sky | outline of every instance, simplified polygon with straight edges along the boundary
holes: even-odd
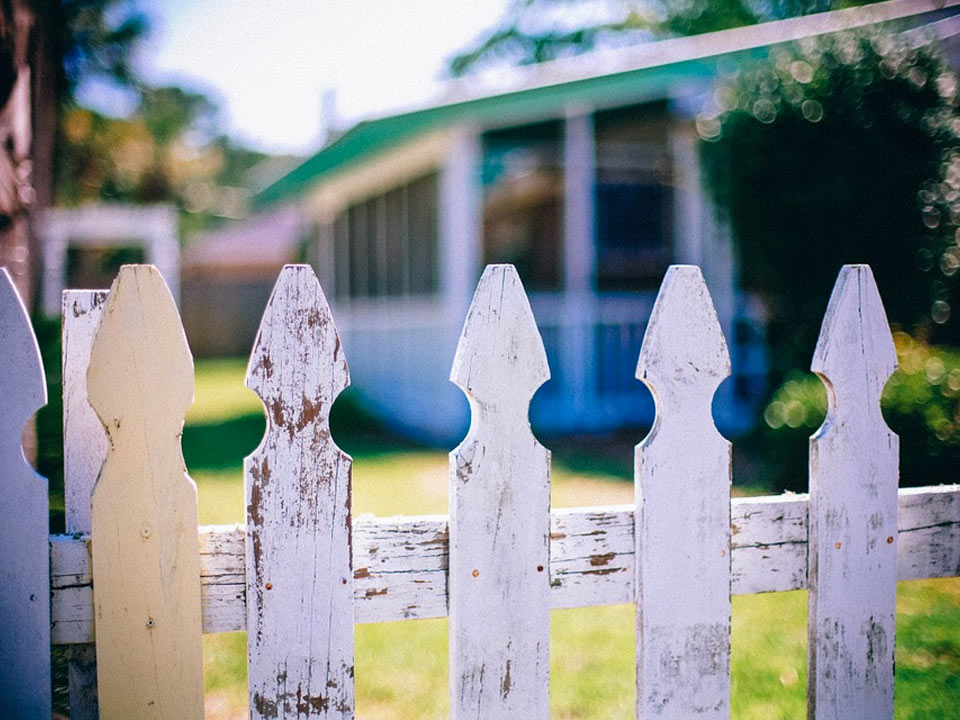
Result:
[[[473,0],[464,3],[447,0],[151,0],[142,4],[151,22],[151,33],[135,60],[141,76],[153,84],[175,84],[204,91],[219,103],[226,132],[245,144],[267,152],[304,154],[316,149],[321,137],[323,95],[328,89],[336,92],[336,112],[341,125],[369,116],[424,103],[439,93],[439,81],[449,58],[501,19],[510,0]]]

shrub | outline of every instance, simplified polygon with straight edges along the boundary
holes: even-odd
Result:
[[[881,405],[887,425],[899,435],[901,448],[900,479],[903,486],[935,484],[954,481],[960,462],[960,350],[931,346],[923,339],[898,330],[894,335],[899,367],[885,386]],[[797,491],[806,489],[808,438],[822,424],[827,408],[827,395],[823,383],[816,375],[795,372],[775,391],[764,412],[764,421],[759,437],[767,461],[764,481],[775,487]]]

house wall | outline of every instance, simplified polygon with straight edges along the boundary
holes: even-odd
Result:
[[[454,130],[430,133],[379,155],[375,159],[330,176],[313,187],[303,199],[303,208],[307,216],[322,224],[330,224],[337,214],[351,204],[385,192],[435,170],[445,163],[457,135]]]
[[[285,206],[240,222],[233,222],[188,239],[183,253],[181,293],[181,310],[182,320],[191,349],[196,356],[245,356],[250,352],[268,299],[277,276],[284,264],[300,260],[301,241],[307,231],[298,207]]]
[[[273,268],[255,268],[248,274],[217,275],[211,272],[184,273],[181,295],[182,301],[182,320],[191,351],[197,357],[245,356],[249,354],[262,316],[281,266]]]
[[[333,307],[356,389],[395,428],[433,442],[452,445],[465,434],[469,410],[463,394],[447,380],[459,333],[483,262],[483,137],[478,128],[463,127],[429,137],[340,175],[311,193],[305,206],[321,226],[316,259],[330,261],[329,241],[331,220],[348,206],[432,170],[438,171],[439,237],[438,291],[435,296],[362,299],[337,296]],[[563,119],[561,142],[564,167],[564,201],[560,210],[562,291],[529,293],[550,362],[552,379],[535,397],[530,416],[540,431],[551,433],[603,431],[627,424],[645,424],[653,421],[653,403],[648,391],[633,377],[638,352],[661,272],[641,291],[602,293],[597,291],[597,233],[595,197],[598,134],[592,109],[572,106]],[[745,303],[737,294],[730,242],[702,190],[693,122],[666,102],[647,109],[643,121],[621,131],[607,123],[600,137],[607,153],[638,140],[661,156],[657,169],[671,192],[666,220],[672,232],[663,262],[687,262],[702,265],[729,341],[733,344],[735,319]],[[743,403],[733,393],[733,382],[721,388],[717,420],[727,431],[743,426]],[[322,279],[330,268],[317,267]]]

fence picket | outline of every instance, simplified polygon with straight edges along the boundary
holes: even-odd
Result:
[[[637,685],[637,716],[643,718],[729,717],[730,605],[731,584],[730,517],[731,444],[716,431],[710,408],[719,383],[730,374],[729,354],[713,304],[699,268],[692,266],[671,266],[665,276],[644,337],[636,374],[654,393],[658,413],[652,431],[635,449],[636,497]]]
[[[449,378],[469,396],[472,414],[471,428],[463,443],[450,454],[450,550],[449,581],[451,714],[454,719],[547,718],[549,713],[549,607],[550,455],[531,433],[528,418],[529,404],[537,388],[550,378],[545,351],[521,283],[513,265],[491,265],[483,272],[464,325]]]
[[[107,291],[87,290],[66,290],[62,296],[62,356],[65,524],[67,533],[91,533],[91,501],[93,489],[107,452],[107,437],[103,426],[87,399],[87,372],[93,340],[108,295]],[[69,681],[70,716],[72,720],[97,720],[99,713],[97,698],[96,649],[93,643],[71,645],[67,650]],[[93,616],[91,604],[90,617],[92,624]]]
[[[896,354],[883,306],[869,265],[850,265],[842,267],[827,309],[811,368],[828,386],[828,418],[810,441],[809,568],[809,624],[808,717],[823,720],[835,718],[874,720],[893,718],[894,654],[897,567],[898,437],[887,428],[879,407],[884,384],[896,368]]]
[[[897,361],[882,304],[869,266],[844,266],[831,297],[812,365],[829,390],[828,418],[810,441],[810,494],[730,500],[730,447],[712,421],[712,399],[731,367],[727,347],[702,275],[696,266],[672,266],[663,280],[637,362],[637,377],[652,389],[658,408],[653,430],[635,449],[636,505],[550,511],[550,454],[530,433],[529,401],[549,375],[544,349],[519,277],[512,265],[487,266],[467,314],[450,377],[469,397],[473,420],[467,437],[450,455],[450,516],[351,519],[351,460],[330,437],[329,412],[350,378],[332,315],[310,266],[285,266],[264,314],[245,380],[265,406],[269,426],[260,447],[244,461],[248,524],[197,528],[196,488],[185,472],[179,437],[192,395],[192,361],[172,298],[155,267],[125,265],[110,291],[67,291],[63,297],[63,345],[66,535],[48,536],[47,483],[22,461],[22,428],[46,395],[39,351],[22,304],[5,270],[0,280],[0,334],[5,352],[0,388],[0,483],[9,512],[0,525],[0,544],[18,549],[0,556],[0,653],[17,659],[0,667],[0,715],[16,719],[51,716],[49,643],[70,646],[71,716],[91,719],[102,718],[198,718],[203,716],[202,633],[247,630],[251,717],[353,718],[353,623],[450,616],[451,716],[456,720],[549,717],[549,609],[637,602],[637,714],[642,718],[729,717],[730,595],[807,588],[809,592],[808,718],[892,719],[896,581],[960,574],[960,485],[898,490],[898,438],[884,423],[878,402]]]
[[[5,718],[15,720],[51,717],[50,614],[50,578],[47,482],[24,459],[22,441],[25,426],[30,417],[46,403],[46,386],[39,350],[26,310],[6,269],[0,267],[0,335],[4,356],[4,369],[0,376],[0,491],[3,497],[4,515],[0,528],[0,599],[0,655],[4,660],[0,668],[0,707]]]
[[[352,718],[354,702],[353,663],[353,581],[351,547],[351,459],[334,444],[329,432],[329,415],[333,401],[349,384],[348,368],[330,310],[313,270],[307,265],[288,265],[282,269],[266,309],[249,365],[246,384],[260,396],[267,411],[268,427],[264,442],[245,462],[247,509],[247,609],[250,709],[253,718]]]
[[[124,266],[113,284],[92,347],[87,380],[89,400],[106,429],[111,444],[92,497],[92,562],[94,574],[99,705],[102,718],[199,718],[203,716],[202,647],[196,487],[186,472],[179,441],[184,417],[193,397],[193,364],[174,301],[159,272],[153,266]]]

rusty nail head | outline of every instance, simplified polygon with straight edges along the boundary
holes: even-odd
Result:
[[[268,582],[264,585],[267,590],[271,590],[273,586],[272,587],[272,583]]]
[[[836,542],[835,544],[835,548],[838,549],[840,549],[842,544],[840,543],[842,542]]]
[[[537,567],[537,571],[539,572],[543,572],[544,568],[543,565],[538,565]]]
[[[886,539],[887,544],[892,544],[893,542],[893,538],[892,536],[888,536],[887,541]]]
[[[472,572],[472,576],[474,577],[478,577],[479,575],[479,571],[478,569],[474,569]]]

